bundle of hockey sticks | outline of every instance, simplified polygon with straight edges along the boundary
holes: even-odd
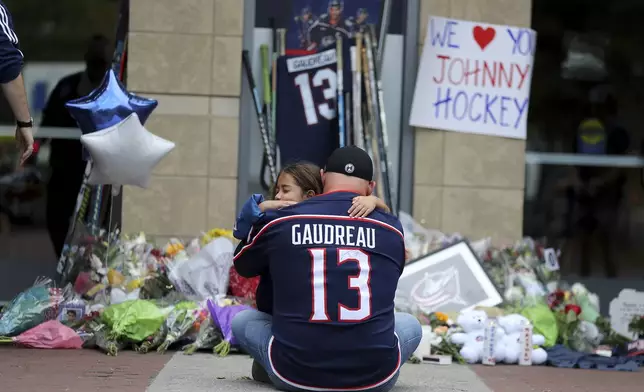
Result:
[[[272,52],[269,57],[269,45],[261,45],[260,50],[262,71],[263,99],[260,99],[259,91],[253,73],[248,51],[242,51],[242,61],[245,73],[252,92],[253,101],[257,116],[264,149],[260,174],[260,184],[266,192],[277,182],[278,161],[276,134],[277,82],[277,58],[285,54],[286,29],[276,29],[275,20],[271,18],[272,42]],[[266,169],[268,170],[270,184],[265,177]]]
[[[391,179],[391,167],[388,151],[389,145],[382,83],[378,66],[376,61],[378,50],[378,43],[374,25],[369,25],[365,32],[355,33],[355,44],[351,47],[350,56],[352,75],[352,87],[350,93],[345,93],[342,73],[343,65],[343,40],[336,40],[338,59],[338,110],[340,145],[354,145],[367,151],[374,161],[375,175],[377,185],[376,194],[395,210],[397,203],[396,195]]]
[[[377,186],[376,192],[395,212],[397,208],[397,199],[391,176],[392,170],[388,152],[389,146],[381,76],[381,72],[385,38],[389,23],[391,0],[384,0],[378,36],[374,25],[367,26],[362,32],[356,33],[354,39],[336,39],[337,77],[337,91],[336,100],[339,137],[339,146],[354,145],[366,150],[373,159]],[[278,100],[276,63],[278,58],[286,53],[285,43],[286,29],[275,29],[275,22],[271,19],[272,31],[272,56],[269,60],[269,45],[262,45],[260,49],[263,85],[263,96],[261,97],[254,77],[248,51],[243,52],[242,58],[245,74],[250,86],[263,146],[262,166],[260,172],[260,183],[267,192],[276,181],[279,168],[276,138],[276,109]],[[345,60],[351,64],[351,88],[345,92]],[[343,45],[350,45],[350,59],[345,59]],[[270,178],[266,180],[266,171]]]

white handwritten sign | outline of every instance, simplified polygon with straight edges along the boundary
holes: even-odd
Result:
[[[625,289],[619,292],[619,296],[610,302],[609,309],[610,321],[612,329],[626,337],[637,338],[637,336],[633,333],[629,332],[628,324],[631,322],[634,316],[644,315],[644,292],[639,292],[632,289]]]
[[[526,135],[530,88],[537,33],[531,29],[479,23],[435,17],[430,18],[416,84],[409,125],[420,127],[524,139]]]

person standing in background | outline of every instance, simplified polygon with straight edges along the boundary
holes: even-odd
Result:
[[[24,63],[24,57],[19,48],[19,40],[13,28],[13,21],[10,13],[2,1],[0,1],[0,83],[3,92],[10,106],[16,121],[16,130],[15,135],[20,151],[20,165],[23,165],[33,153],[34,143],[32,128],[33,128],[33,120],[31,117],[22,74],[22,70]]]
[[[51,169],[51,175],[47,188],[47,200],[46,211],[47,227],[57,258],[60,258],[71,219],[74,211],[79,190],[82,184],[86,163],[83,158],[82,146],[79,139],[53,139],[51,143],[50,165]],[[110,64],[110,41],[102,35],[94,35],[89,41],[84,59],[86,66],[85,70],[65,77],[59,81],[50,95],[44,111],[41,123],[42,127],[58,127],[73,128],[77,127],[77,123],[70,115],[65,105],[68,101],[88,95],[93,90],[99,86]]]

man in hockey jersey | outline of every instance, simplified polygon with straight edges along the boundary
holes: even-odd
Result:
[[[257,381],[271,382],[277,389],[291,391],[360,391],[387,392],[395,385],[401,365],[408,360],[419,344],[422,334],[418,320],[413,315],[394,312],[394,298],[399,277],[403,270],[405,255],[402,227],[398,218],[377,209],[366,218],[351,218],[346,214],[355,196],[371,194],[374,186],[372,160],[364,150],[352,146],[335,149],[321,174],[325,193],[285,208],[269,211],[253,226],[246,245],[238,249],[234,259],[235,267],[240,276],[253,277],[269,271],[272,279],[273,299],[273,316],[254,310],[246,310],[236,315],[232,323],[233,334],[241,347],[254,358],[253,376]]]
[[[309,38],[309,30],[312,25],[315,21],[315,17],[309,7],[306,7],[301,10],[301,14],[295,17],[294,19],[298,27],[298,37],[300,41],[300,47],[303,49],[307,49],[310,44],[308,40]]]
[[[352,24],[349,20],[344,18],[343,13],[343,0],[330,0],[328,6],[328,13],[322,15],[313,23],[309,29],[309,35],[308,40],[310,43],[309,50],[321,50],[329,47],[335,44],[337,33],[341,34],[344,38],[351,38]]]
[[[348,18],[353,28],[352,33],[360,32],[364,32],[365,28],[367,24],[367,20],[369,16],[368,10],[365,8],[359,8],[354,19],[354,17]]]

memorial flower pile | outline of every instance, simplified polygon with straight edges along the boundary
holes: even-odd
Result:
[[[240,300],[226,297],[229,271],[232,261],[234,246],[231,230],[214,229],[191,241],[171,240],[160,246],[141,233],[131,236],[124,235],[117,231],[110,233],[103,231],[93,234],[82,232],[82,227],[76,237],[75,245],[66,249],[61,271],[66,284],[62,290],[49,279],[40,279],[30,288],[19,294],[0,314],[0,342],[12,342],[42,348],[48,346],[61,348],[81,345],[85,348],[95,348],[113,356],[130,347],[140,353],[158,352],[163,353],[172,348],[183,349],[187,355],[203,349],[223,355],[228,353],[234,343],[230,330],[230,322],[233,314],[244,309]],[[214,318],[207,304],[208,298],[216,302],[218,310]],[[56,330],[64,341],[51,340]]]
[[[561,280],[558,261],[559,253],[556,249],[549,247],[545,241],[525,238],[509,246],[494,246],[487,240],[474,242],[466,240],[471,248],[478,257],[479,263],[503,299],[502,303],[493,308],[486,308],[489,317],[495,318],[501,315],[518,314],[527,318],[532,325],[534,333],[544,336],[545,342],[543,346],[547,349],[560,344],[574,351],[592,354],[599,350],[605,352],[605,345],[619,351],[620,347],[626,347],[632,340],[627,336],[623,336],[611,328],[610,321],[601,316],[598,296],[579,283],[570,284]],[[435,231],[422,228],[418,223],[411,220],[403,224],[406,234],[411,231],[413,241],[407,241],[418,249],[431,249],[435,252],[438,243],[443,248],[449,247],[458,236],[450,235],[443,236]],[[444,326],[435,324],[439,321],[438,313],[420,313],[416,315],[423,325],[432,325],[432,340],[447,328],[450,332],[459,327],[454,325]],[[644,329],[644,321],[636,316],[631,323],[632,332],[638,336]],[[400,302],[410,309],[398,309],[415,311],[414,303]],[[450,305],[435,310],[450,310]],[[447,347],[446,353],[450,352],[451,347]]]

